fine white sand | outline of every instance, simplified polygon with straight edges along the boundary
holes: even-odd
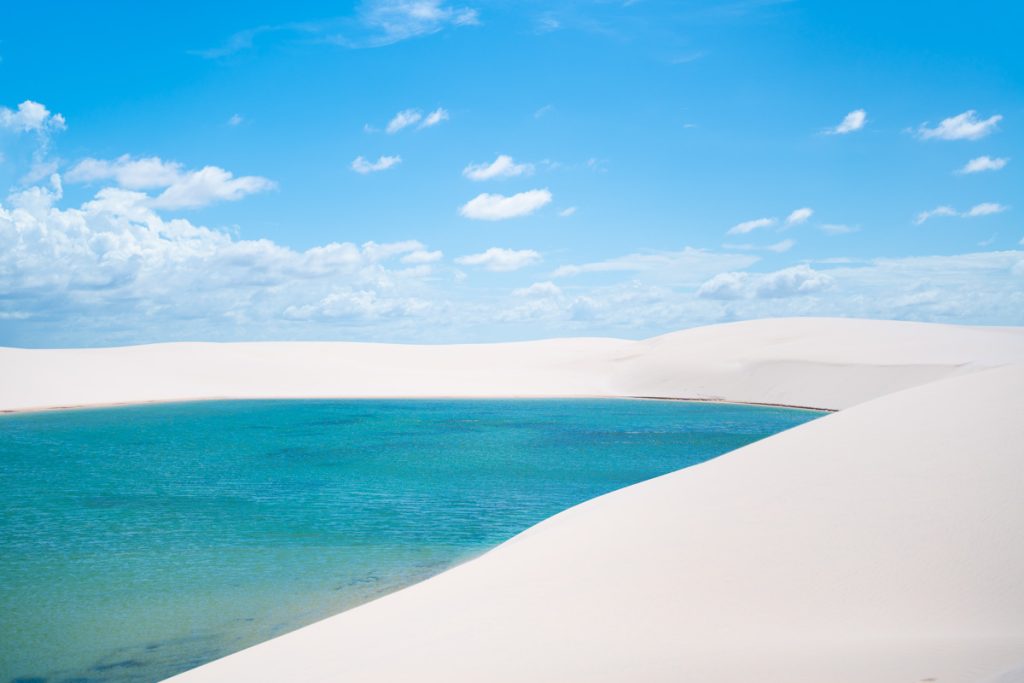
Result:
[[[641,341],[605,339],[564,339],[502,344],[422,346],[333,342],[175,343],[116,348],[43,350],[0,348],[0,411],[135,402],[219,398],[430,396],[648,396],[782,404],[838,409],[902,388],[987,367],[1024,361],[1024,328],[984,328],[868,320],[798,318],[754,321],[698,328]]]
[[[685,470],[602,496],[551,518],[475,560],[392,595],[186,673],[181,681],[488,681],[901,682],[1015,681],[1024,671],[1024,330],[827,319],[788,319],[739,323],[686,331],[645,341],[568,340],[486,346],[424,347],[329,344],[179,344],[106,350],[56,351],[0,350],[1,409],[199,397],[429,395],[625,395],[723,399],[847,409]]]

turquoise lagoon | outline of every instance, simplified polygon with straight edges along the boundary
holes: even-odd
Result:
[[[561,510],[609,491],[697,463],[807,421],[820,413],[779,408],[636,400],[330,400],[197,402],[9,415],[0,420],[0,681],[153,681],[193,667],[404,587],[473,557]]]

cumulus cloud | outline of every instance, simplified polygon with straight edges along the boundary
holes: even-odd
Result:
[[[376,162],[370,162],[362,156],[359,156],[351,162],[351,168],[358,173],[365,174],[386,170],[393,167],[401,162],[401,156],[380,156]]]
[[[298,252],[265,239],[245,240],[180,219],[166,220],[151,206],[139,201],[139,191],[106,186],[78,208],[60,209],[56,205],[62,194],[60,179],[55,175],[49,187],[33,187],[10,195],[0,207],[0,291],[5,291],[0,313],[17,316],[54,336],[64,334],[64,327],[83,335],[91,328],[102,339],[117,339],[102,334],[128,335],[133,340],[145,339],[152,328],[171,338],[192,332],[217,335],[246,323],[256,332],[266,320],[343,320],[352,323],[417,315],[431,306],[417,295],[436,255],[416,240],[385,244],[336,242]]]
[[[456,263],[464,265],[480,266],[492,271],[501,272],[514,271],[541,261],[541,256],[536,250],[516,250],[493,247],[481,253],[463,256],[455,259]]]
[[[749,274],[745,272],[725,272],[716,275],[702,284],[697,290],[696,294],[697,298],[704,298],[725,300],[738,299],[745,295],[747,284],[750,278]]]
[[[834,280],[827,274],[815,270],[807,265],[799,265],[763,275],[758,279],[754,291],[756,297],[767,298],[798,296],[813,293],[830,287]]]
[[[957,171],[958,174],[971,174],[986,171],[995,171],[1003,169],[1009,161],[1009,158],[992,158],[986,155],[969,160],[962,168]]]
[[[527,163],[516,163],[510,155],[499,154],[493,162],[468,165],[463,171],[463,175],[467,178],[474,181],[483,181],[498,178],[505,178],[529,175],[534,172],[534,165]]]
[[[447,110],[443,108],[438,108],[426,116],[420,124],[418,128],[425,128],[434,126],[449,119],[449,114]]]
[[[760,228],[769,227],[776,225],[778,221],[774,218],[760,218],[739,223],[728,230],[727,234],[731,235],[740,234],[746,234]]]
[[[934,209],[920,212],[915,218],[914,222],[919,225],[934,217],[953,217],[970,218],[977,217],[999,213],[1008,210],[1009,207],[998,203],[988,202],[978,204],[963,212],[958,211],[952,207],[947,205],[939,206]]]
[[[469,201],[459,209],[461,215],[469,219],[494,221],[529,215],[552,201],[552,193],[546,189],[535,189],[508,196],[498,194],[482,193]]]
[[[781,298],[808,295],[829,288],[833,283],[833,278],[828,274],[815,270],[808,265],[803,264],[763,274],[753,274],[745,272],[731,272],[719,273],[699,286],[696,293],[698,298],[721,299],[762,298]]]
[[[927,122],[919,127],[918,136],[924,140],[932,139],[949,140],[976,140],[984,137],[995,131],[1003,115],[994,115],[982,120],[977,119],[976,110],[969,110],[960,114],[945,119],[933,128],[929,128]]]
[[[829,134],[847,134],[862,129],[866,123],[867,119],[866,113],[864,109],[858,109],[848,113],[838,125],[828,130]]]
[[[124,155],[114,160],[105,160],[86,158],[71,168],[65,177],[70,182],[80,183],[112,180],[121,188],[129,190],[165,189],[154,198],[142,193],[134,193],[133,197],[137,202],[156,208],[174,209],[187,208],[198,208],[219,201],[236,201],[248,195],[273,189],[277,186],[273,181],[259,176],[234,177],[232,173],[216,166],[207,166],[197,170],[186,171],[180,163],[165,161],[157,157],[134,158]]]
[[[66,121],[60,113],[51,113],[46,106],[37,102],[27,100],[22,102],[13,110],[6,107],[0,107],[0,127],[17,132],[30,132],[45,133],[49,131],[62,130],[66,129]]]
[[[786,218],[785,223],[788,226],[793,226],[801,224],[807,221],[813,214],[813,209],[805,207],[803,208],[799,208],[791,212]]]

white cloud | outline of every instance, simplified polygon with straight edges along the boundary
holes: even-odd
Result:
[[[867,119],[866,113],[864,109],[858,109],[848,113],[844,118],[841,123],[827,131],[831,134],[847,134],[862,129],[866,123]]]
[[[359,156],[351,162],[351,168],[358,173],[365,174],[386,170],[393,167],[401,162],[401,157],[396,155],[394,156],[380,156],[376,162],[370,162],[363,157]]]
[[[805,207],[803,208],[798,208],[789,214],[785,222],[787,226],[793,226],[801,224],[807,221],[813,214],[813,209]]]
[[[74,183],[113,180],[121,187],[129,189],[150,189],[167,187],[179,181],[184,173],[182,165],[176,162],[169,162],[156,157],[134,158],[126,154],[114,160],[105,160],[90,158],[84,159],[71,168],[65,175],[65,180]]]
[[[0,207],[0,291],[5,292],[0,314],[26,321],[50,344],[63,335],[93,335],[92,342],[184,337],[194,334],[251,337],[261,334],[267,321],[310,320],[346,321],[352,324],[417,316],[432,306],[417,294],[430,267],[391,268],[391,260],[429,251],[417,240],[386,244],[333,243],[298,252],[265,239],[245,240],[180,219],[167,220],[138,200],[142,192],[106,187],[78,208],[60,209],[55,205],[62,195],[59,177],[54,176],[51,188],[33,187],[11,195]],[[434,259],[415,256],[412,261]]]
[[[483,193],[472,199],[460,208],[459,212],[463,216],[470,219],[494,221],[529,215],[552,201],[552,193],[546,189],[535,189],[508,196],[497,194]]]
[[[418,249],[407,254],[401,258],[401,262],[409,264],[423,264],[436,262],[443,258],[443,252],[439,250],[429,251],[422,249]]]
[[[719,299],[723,300],[738,299],[744,296],[747,284],[750,277],[748,273],[742,272],[724,272],[716,275],[702,284],[697,290],[696,295],[699,298]]]
[[[577,212],[577,206],[570,206],[559,211],[558,214],[561,217],[569,217],[573,215]]]
[[[963,214],[966,217],[976,217],[1000,213],[1005,211],[1010,207],[997,203],[987,202],[985,203],[977,204]]]
[[[803,264],[768,273],[754,274],[743,272],[730,272],[720,273],[703,283],[696,291],[697,298],[718,299],[760,298],[765,299],[782,298],[807,295],[832,287],[833,279],[830,275],[815,270],[806,264]]]
[[[156,197],[149,203],[155,208],[175,209],[180,208],[198,208],[219,201],[236,201],[248,195],[276,188],[275,182],[262,177],[254,176],[246,176],[235,178],[232,173],[215,166],[207,166],[196,171],[190,171]]]
[[[1009,207],[998,203],[988,202],[978,204],[963,212],[958,211],[952,207],[948,206],[940,206],[928,211],[921,212],[915,217],[914,223],[919,225],[934,217],[953,217],[970,218],[984,216],[1003,212],[1009,209]]]
[[[722,246],[727,249],[742,251],[767,251],[775,253],[784,253],[790,250],[797,243],[792,239],[786,239],[776,243],[762,246],[749,243],[744,243],[740,244],[730,243],[723,244]]]
[[[1009,158],[992,158],[988,156],[982,156],[969,160],[962,168],[957,171],[958,174],[971,174],[986,171],[994,171],[1003,169],[1009,161]]]
[[[698,283],[720,271],[748,267],[759,260],[755,255],[717,253],[685,246],[681,251],[657,251],[631,254],[596,262],[560,266],[551,275],[556,278],[569,277],[590,273],[629,273],[637,277],[648,277],[655,280],[675,284]]]
[[[829,275],[813,269],[807,265],[798,265],[761,276],[755,287],[755,296],[762,298],[771,298],[797,296],[813,293],[832,286],[833,280]]]
[[[27,100],[20,103],[15,110],[0,106],[0,128],[5,128],[17,132],[34,132],[43,133],[56,130],[64,130],[66,126],[66,121],[60,113],[55,114],[50,112],[47,107],[37,102]]]
[[[244,122],[244,118],[239,114],[235,113],[228,120],[228,125],[233,127],[239,125]]]
[[[513,295],[519,297],[550,296],[558,296],[562,295],[562,290],[554,283],[550,281],[536,282],[526,287],[513,290]]]
[[[969,110],[958,115],[943,119],[939,125],[933,128],[929,128],[927,123],[921,125],[918,130],[918,134],[921,139],[962,140],[976,140],[986,136],[995,130],[998,123],[1003,119],[1002,115],[995,115],[983,120],[977,119],[975,110]]]
[[[397,113],[388,123],[385,129],[388,134],[394,134],[407,127],[418,123],[422,118],[422,114],[418,110],[412,109],[407,109]]]
[[[477,10],[466,7],[454,7],[447,5],[440,0],[371,0],[363,4],[362,21],[367,27],[378,31],[379,35],[368,40],[365,44],[371,46],[385,45],[422,35],[432,34],[442,30],[448,26],[466,26],[480,24]]]
[[[443,108],[438,108],[426,116],[420,124],[418,128],[424,128],[431,127],[438,124],[443,121],[449,120],[449,114],[447,110]]]
[[[273,189],[277,186],[273,181],[259,176],[234,177],[232,173],[216,166],[207,166],[197,170],[185,171],[180,163],[165,161],[157,157],[133,158],[124,154],[113,161],[87,158],[75,165],[66,175],[68,182],[88,182],[112,180],[120,187],[130,190],[141,190],[165,188],[163,192],[152,199],[141,193],[135,193],[136,201],[157,208],[177,209],[182,208],[197,208],[219,201],[236,201],[248,195]]]
[[[776,218],[760,218],[739,223],[728,230],[727,234],[731,235],[738,234],[746,234],[756,229],[773,226],[778,223]]]
[[[958,216],[959,214],[953,207],[942,205],[944,206],[939,206],[934,209],[920,212],[916,217],[914,222],[919,225],[934,217],[947,216]]]
[[[534,119],[539,119],[543,117],[554,109],[553,105],[549,104],[541,107],[536,110],[533,115]]]
[[[819,228],[827,234],[833,235],[846,234],[858,231],[859,228],[842,224],[823,224]]]
[[[531,175],[534,171],[534,165],[527,163],[515,163],[512,156],[501,154],[491,163],[470,164],[463,171],[463,175],[467,178],[474,181],[483,181],[498,178],[504,178]]]
[[[488,270],[502,272],[517,270],[541,261],[541,255],[535,250],[516,250],[493,247],[481,253],[459,257],[455,259],[456,263],[467,265],[482,266]]]

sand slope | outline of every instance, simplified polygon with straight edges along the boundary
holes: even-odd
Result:
[[[1024,401],[1024,367],[1007,367],[946,380],[884,397],[785,432],[708,462],[585,503],[544,522],[483,557],[406,590],[189,672],[180,681],[627,681],[834,681],[876,683],[981,681],[1024,660]]]
[[[783,319],[754,321],[693,329],[644,341],[601,339],[565,339],[505,344],[426,346],[332,342],[178,343],[102,349],[40,350],[0,348],[0,410],[9,410],[128,402],[213,398],[389,396],[594,396],[623,395],[713,399],[841,408],[899,389],[981,368],[1024,361],[1024,329],[971,327],[847,319]]]

